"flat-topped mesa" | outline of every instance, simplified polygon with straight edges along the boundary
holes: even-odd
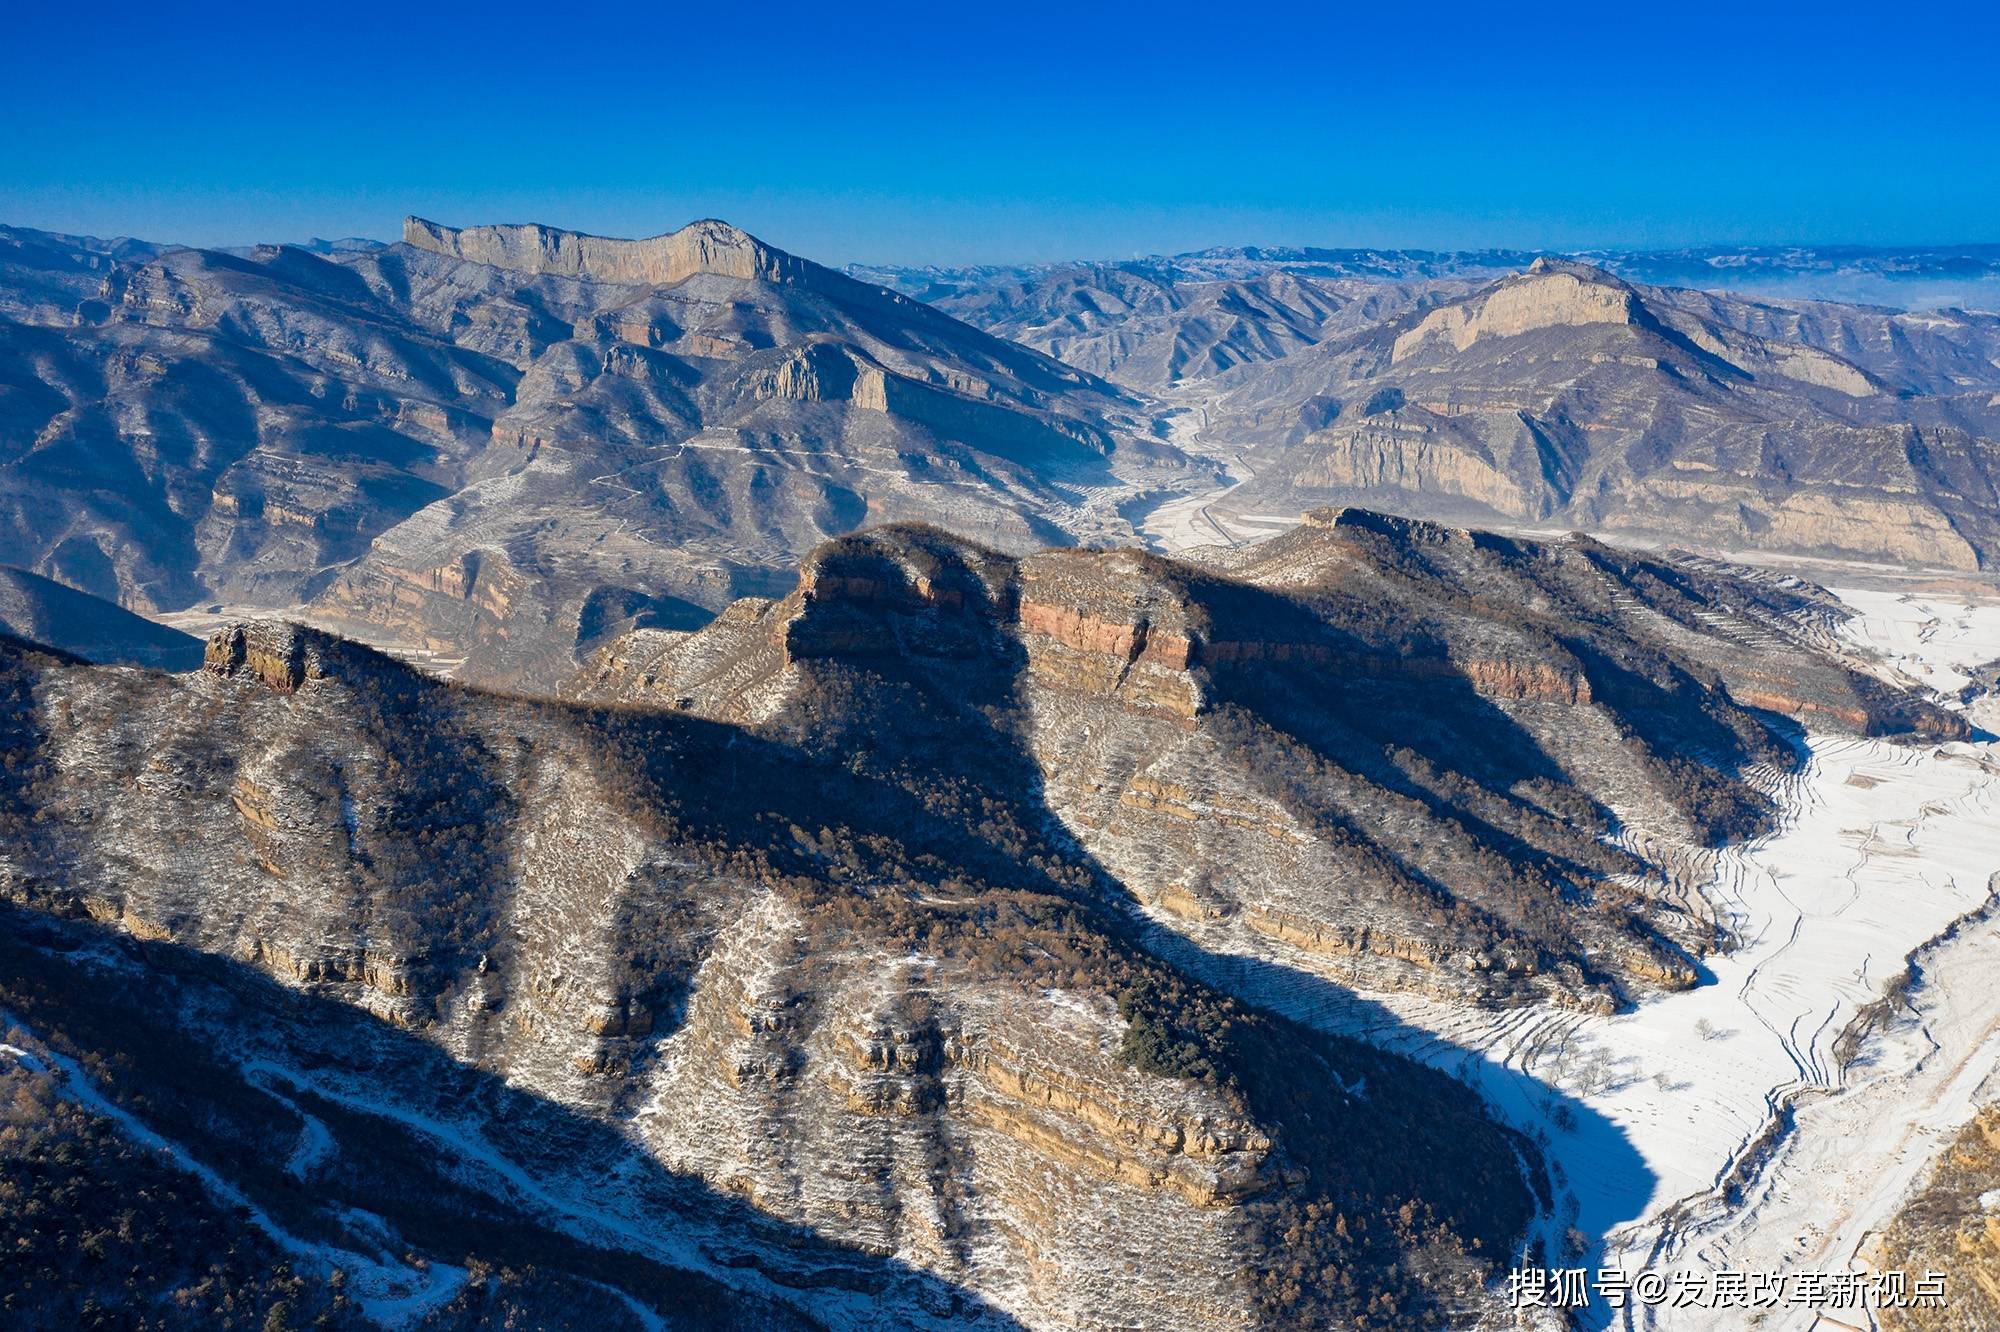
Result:
[[[1584,262],[1545,255],[1537,258],[1518,276],[1531,277],[1553,274],[1562,274],[1583,281],[1625,290],[1631,289],[1626,282],[1607,270]]]
[[[1644,314],[1636,291],[1616,277],[1587,265],[1541,258],[1523,274],[1508,278],[1471,299],[1435,309],[1393,343],[1392,361],[1401,362],[1433,337],[1446,339],[1460,352],[1485,337],[1508,337],[1551,327],[1602,324],[1628,325],[1642,322]]]
[[[1471,543],[1477,535],[1470,530],[1428,520],[1405,517],[1353,506],[1312,508],[1301,515],[1300,525],[1306,529],[1364,531],[1406,542],[1426,544]]]
[[[1297,542],[1315,543],[1322,549],[1342,548],[1361,553],[1370,563],[1399,562],[1412,556],[1424,561],[1433,556],[1445,559],[1447,567],[1486,556],[1521,553],[1527,544],[1500,533],[1391,514],[1362,507],[1348,506],[1315,508],[1302,513],[1299,528],[1289,536]],[[1274,552],[1285,548],[1273,545]]]
[[[815,283],[825,270],[768,245],[729,224],[715,220],[700,220],[671,233],[635,240],[600,237],[532,223],[451,228],[414,216],[405,218],[403,243],[421,250],[513,271],[637,286],[668,286],[700,274],[748,280]]]
[[[312,680],[355,677],[356,673],[379,671],[408,675],[408,668],[373,649],[312,628],[285,621],[265,620],[226,625],[210,635],[205,646],[203,669],[225,677],[248,674],[282,695],[294,693]]]
[[[968,605],[994,613],[1011,602],[1016,560],[1003,554],[923,523],[896,523],[829,540],[815,549],[801,566],[800,593],[805,602],[879,602],[907,607],[960,608]]]

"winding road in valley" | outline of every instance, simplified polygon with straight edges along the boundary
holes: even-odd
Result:
[[[1192,456],[1209,458],[1221,464],[1225,485],[1164,502],[1147,513],[1136,525],[1141,536],[1160,550],[1171,553],[1202,545],[1240,545],[1246,537],[1233,532],[1214,514],[1214,506],[1255,477],[1240,449],[1225,456],[1196,441],[1208,424],[1209,407],[1199,401],[1168,417],[1168,441]]]

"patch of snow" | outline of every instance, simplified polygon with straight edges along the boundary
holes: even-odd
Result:
[[[646,1332],[666,1332],[667,1325],[664,1319],[653,1309],[626,1292],[603,1283],[591,1282],[594,1287],[620,1301],[634,1315]]]
[[[564,1175],[561,1171],[525,1168],[486,1138],[477,1123],[451,1120],[387,1098],[381,1092],[260,1061],[262,1072],[353,1110],[393,1122],[423,1137],[440,1155],[440,1165],[471,1186],[523,1209],[546,1225],[591,1246],[632,1253],[674,1266],[710,1273],[733,1287],[752,1289],[782,1301],[797,1295],[751,1270],[719,1265],[710,1254],[702,1224],[694,1221],[669,1229],[658,1224],[661,1200],[628,1172]],[[814,1315],[828,1327],[857,1329],[877,1326],[876,1310],[867,1295],[828,1288],[815,1292]],[[634,1306],[642,1320],[652,1311]]]
[[[338,1267],[347,1274],[349,1295],[371,1321],[385,1328],[397,1328],[419,1319],[452,1298],[466,1281],[466,1270],[443,1264],[416,1266],[391,1265],[343,1248],[304,1240],[292,1234],[214,1170],[191,1155],[185,1148],[156,1132],[100,1092],[78,1063],[49,1049],[37,1055],[9,1046],[18,1062],[53,1079],[64,1096],[112,1123],[126,1140],[164,1157],[172,1166],[193,1177],[228,1211],[239,1211],[298,1262],[323,1275]],[[26,1026],[0,1010],[0,1025]]]
[[[1950,696],[1971,682],[1971,669],[2000,659],[2000,604],[1970,604],[1922,595],[1871,590],[1834,588],[1835,594],[1861,613],[1841,627],[1843,635],[1850,643],[1881,655],[1904,679]]]
[[[1967,1119],[2000,1054],[2000,1004],[1988,985],[1935,968],[1926,975],[1933,1021],[1896,1025],[1865,1061],[1843,1069],[1832,1048],[1852,1018],[1903,970],[1905,957],[1991,901],[2000,843],[2000,746],[1982,742],[1919,746],[1814,737],[1808,766],[1784,791],[1785,821],[1773,835],[1718,854],[1708,894],[1741,946],[1708,962],[1713,980],[1614,1017],[1543,1018],[1535,1038],[1515,1039],[1521,1023],[1503,1018],[1482,1033],[1450,1019],[1436,1024],[1455,1039],[1494,1056],[1483,1086],[1515,1123],[1533,1123],[1537,1082],[1560,1083],[1619,1133],[1573,1134],[1549,1127],[1549,1148],[1576,1199],[1577,1226],[1604,1239],[1604,1263],[1638,1269],[1844,1271],[1933,1159],[1939,1139]],[[1908,679],[1950,691],[1968,681],[1962,668],[2000,657],[2000,607],[1956,605],[1936,599],[1841,592],[1864,613],[1846,628],[1856,643],[1882,651]],[[1715,1326],[1716,1310],[1655,1308],[1632,1324],[1667,1328]],[[1971,929],[1954,947],[1984,968],[2000,960],[2000,933]],[[1750,1163],[1736,1191],[1724,1186],[1740,1162],[1795,1114],[1768,1161]],[[1775,1312],[1768,1326],[1811,1326],[1809,1309]],[[1579,1080],[1592,1059],[1607,1076]]]
[[[302,1182],[306,1181],[331,1154],[334,1146],[330,1132],[320,1120],[306,1112],[274,1084],[273,1067],[261,1061],[252,1061],[244,1066],[246,1079],[290,1108],[303,1121],[299,1137],[286,1164],[287,1171]]]
[[[1894,1023],[1859,1062],[1843,1067],[1834,1046],[1860,1009],[1876,1000],[1912,953],[1990,905],[2000,860],[2000,744],[1986,741],[1920,745],[1813,735],[1805,767],[1780,782],[1781,824],[1759,840],[1713,853],[1705,894],[1738,946],[1707,959],[1703,984],[1607,1017],[1544,1006],[1491,1011],[1405,994],[1351,996],[1338,989],[1235,977],[1261,1001],[1325,1028],[1353,1033],[1453,1073],[1480,1090],[1498,1116],[1543,1143],[1558,1199],[1541,1232],[1551,1242],[1573,1227],[1602,1244],[1587,1264],[1659,1269],[1845,1271],[1954,1130],[1969,1118],[2000,1063],[2000,931],[1989,924],[1954,932],[1913,997],[1922,1018]],[[1906,678],[1950,690],[1967,681],[1963,668],[2000,657],[2000,606],[1961,606],[1939,599],[1856,593],[1852,641],[1882,652]],[[1726,1310],[1661,1308],[1634,1315],[1633,1327],[1704,1328],[1726,1325]],[[1810,1309],[1768,1310],[1764,1328],[1811,1327]]]
[[[311,1175],[330,1153],[332,1140],[324,1125],[315,1118],[306,1115],[299,1139],[286,1165],[287,1171],[303,1182]]]

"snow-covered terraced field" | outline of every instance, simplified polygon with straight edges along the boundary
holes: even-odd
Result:
[[[1551,1162],[1556,1205],[1543,1231],[1550,1264],[1663,1271],[1848,1271],[1874,1227],[1922,1174],[1932,1150],[2000,1087],[1980,1091],[2000,1057],[2000,929],[1984,917],[2000,867],[2000,745],[1986,740],[1921,746],[1813,735],[1804,767],[1775,781],[1784,815],[1772,835],[1712,855],[1704,894],[1737,946],[1707,960],[1704,984],[1608,1017],[1538,1006],[1493,1012],[1407,995],[1361,997],[1246,957],[1210,958],[1226,984],[1305,1021],[1358,1034],[1451,1071],[1480,1088],[1500,1115],[1539,1141]],[[1883,673],[1943,691],[1952,707],[1972,667],[2000,657],[2000,609],[1882,593],[1839,593],[1863,613],[1845,627],[1850,644],[1880,653]],[[1836,1052],[1843,1034],[1922,949],[1921,974],[1904,1010],[1861,1046]],[[1693,1306],[1643,1310],[1645,1328],[1713,1328],[1749,1325],[1752,1313]],[[1811,1329],[1817,1315],[1805,1307],[1761,1311],[1756,1327]],[[1561,1256],[1573,1228],[1593,1246],[1583,1258]],[[1869,1315],[1853,1309],[1842,1319],[1866,1327]],[[1600,1303],[1592,1312],[1597,1326],[1612,1316]],[[1967,709],[1977,725],[1987,698]]]
[[[1841,597],[1862,613],[1842,628],[1847,640],[1881,653],[1897,674],[1951,696],[1970,683],[1974,668],[2000,660],[2000,602],[1976,605],[1885,591],[1856,589],[1840,591]],[[1991,696],[1976,700],[1968,713],[1991,731],[2000,719],[2000,710]]]
[[[1609,1018],[1538,1011],[1492,1015],[1396,1001],[1400,1022],[1450,1041],[1427,1052],[1438,1062],[1458,1061],[1509,1119],[1545,1139],[1565,1189],[1555,1219],[1604,1242],[1588,1261],[1627,1269],[1845,1272],[1858,1261],[1871,1231],[1922,1174],[1938,1141],[1971,1115],[2000,1057],[2000,933],[1984,915],[2000,865],[2000,744],[1973,742],[1917,747],[1814,736],[1808,765],[1783,785],[1784,823],[1773,835],[1717,855],[1708,894],[1740,946],[1709,961],[1710,982]],[[1966,668],[2000,657],[2000,610],[1890,594],[1840,593],[1864,614],[1847,627],[1853,642],[1882,652],[1903,675],[1947,692],[1967,683]],[[1844,1030],[1931,941],[1907,1013],[1877,1032],[1846,1068],[1834,1048]],[[1640,1326],[1714,1328],[1751,1320],[1748,1311],[1661,1307],[1644,1311]],[[1765,1310],[1759,1327],[1813,1327],[1811,1308]],[[1841,1315],[1866,1326],[1865,1310]]]

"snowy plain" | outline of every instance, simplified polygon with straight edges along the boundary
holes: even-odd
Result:
[[[1575,1263],[1640,1271],[1827,1273],[1866,1270],[1869,1244],[1953,1132],[2000,1090],[2000,928],[1989,914],[2000,866],[2000,746],[1989,739],[1923,745],[1812,735],[1805,767],[1780,781],[1781,823],[1769,836],[1716,853],[1706,895],[1738,945],[1709,959],[1704,984],[1608,1017],[1541,1009],[1489,1014],[1416,999],[1383,1000],[1394,1019],[1374,1034],[1474,1081],[1504,1117],[1546,1145],[1559,1190],[1550,1236],[1574,1228],[1597,1245]],[[1976,666],[2000,659],[2000,608],[1890,592],[1835,590],[1858,613],[1843,633],[1887,672],[1936,690],[1951,707]],[[1867,1307],[1786,1305],[1775,1308],[1631,1307],[1616,1313],[1597,1302],[1584,1322],[1654,1329],[1874,1327]],[[1906,1001],[1856,1046],[1836,1048],[1851,1023],[1915,962]]]
[[[1980,729],[1970,741],[1922,745],[1809,733],[1802,765],[1765,774],[1782,812],[1772,833],[1704,856],[1701,893],[1734,944],[1705,959],[1702,984],[1609,1016],[1544,1005],[1490,1011],[1409,993],[1357,994],[1209,938],[1206,954],[1186,947],[1185,924],[1155,918],[1153,946],[1214,981],[1301,1021],[1360,1037],[1445,1070],[1481,1091],[1496,1115],[1535,1141],[1548,1164],[1553,1203],[1521,1261],[1639,1273],[1771,1272],[1784,1277],[1865,1270],[1870,1244],[1950,1136],[2000,1088],[2000,910],[1993,901],[2000,860],[2000,743],[1980,736],[2000,727],[1995,696],[1958,697],[1978,667],[2000,658],[2000,607],[1902,593],[1834,589],[1857,614],[1841,630],[1858,663],[1902,684],[1931,690]],[[1581,1325],[1669,1330],[1750,1327],[1777,1332],[1875,1326],[1866,1307],[1715,1308],[1699,1304],[1615,1309],[1595,1298]],[[1909,972],[1901,1003],[1862,1034],[1856,1020]],[[1546,1310],[1523,1311],[1523,1326],[1565,1327]]]

